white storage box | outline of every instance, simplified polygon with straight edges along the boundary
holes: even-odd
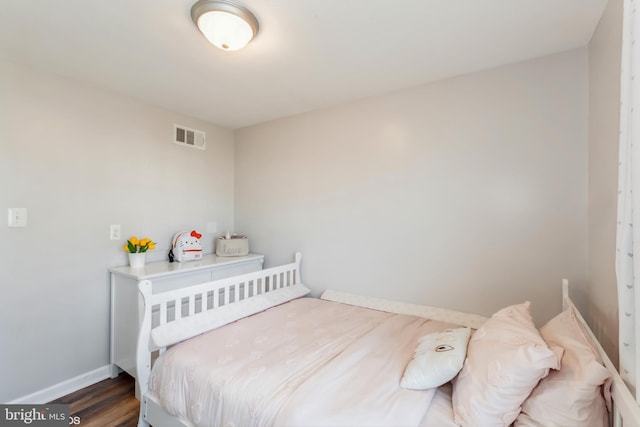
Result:
[[[237,256],[244,256],[249,254],[249,243],[246,235],[232,235],[227,238],[225,236],[221,236],[216,239],[216,255],[224,257]]]

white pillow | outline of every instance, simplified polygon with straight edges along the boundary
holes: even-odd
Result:
[[[470,328],[456,328],[426,335],[420,338],[413,358],[407,366],[400,383],[400,387],[416,390],[421,390],[435,388],[453,379],[458,373],[463,365],[471,332]]]
[[[564,350],[560,370],[550,372],[548,376],[542,380],[523,404],[521,413],[515,423],[516,427],[542,426],[547,427],[557,426],[566,427],[603,427],[608,425],[606,400],[603,395],[607,395],[612,379],[610,372],[602,364],[600,358],[581,329],[574,311],[571,307],[555,317],[540,329],[540,333],[549,345],[563,346]]]
[[[529,302],[505,308],[497,312],[479,329],[473,335],[468,346],[467,357],[463,367],[453,383],[452,400],[455,422],[464,427],[510,426],[519,414],[522,404],[541,379],[548,375],[549,369],[560,369],[561,348],[550,349],[540,335],[534,324],[529,311]]]

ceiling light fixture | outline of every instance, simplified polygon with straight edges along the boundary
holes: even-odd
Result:
[[[256,18],[249,10],[244,7],[232,2],[224,0],[199,0],[191,7],[191,16],[194,22],[199,29],[212,44],[221,49],[231,51],[240,49],[248,43],[257,35],[259,28],[259,24]]]

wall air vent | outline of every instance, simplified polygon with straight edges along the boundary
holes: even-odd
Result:
[[[205,150],[206,146],[205,132],[188,128],[178,124],[174,124],[174,143],[184,146]]]

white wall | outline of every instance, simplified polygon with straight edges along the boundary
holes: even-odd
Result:
[[[530,299],[538,323],[548,319],[560,309],[560,281],[567,276],[576,287],[577,299],[586,305],[587,240],[587,51],[579,50],[473,74],[354,103],[245,128],[236,132],[235,229],[248,233],[253,250],[267,254],[267,266],[287,261],[297,249],[303,252],[303,279],[317,294],[326,287],[489,314],[504,305]]]
[[[165,258],[172,232],[216,221],[219,229],[249,233],[253,251],[266,253],[268,266],[288,261],[296,249],[304,252],[303,278],[317,292],[329,287],[490,314],[506,304],[530,298],[539,323],[559,310],[559,280],[567,276],[577,287],[578,298],[585,301],[587,273],[587,53],[584,49],[466,76],[239,130],[234,135],[231,131],[70,80],[7,63],[0,64],[0,218],[10,206],[29,208],[29,226],[23,230],[0,226],[0,285],[4,296],[0,319],[0,402],[11,401],[108,364],[109,304],[108,267],[127,263],[121,242],[108,241],[109,224],[122,224],[124,235],[147,234],[160,243],[151,260]],[[170,143],[174,122],[207,131],[208,151],[189,150]],[[206,251],[212,251],[212,235],[205,235]]]
[[[109,224],[121,224],[124,238],[133,234],[148,236],[158,242],[158,249],[150,254],[151,259],[165,259],[173,232],[194,227],[203,231],[207,221],[216,221],[220,230],[233,229],[233,133],[228,130],[144,104],[73,81],[7,63],[0,63],[0,219],[0,286],[2,290],[2,309],[0,313],[0,402],[10,401],[107,365],[109,352],[109,267],[127,263],[122,241],[109,241]],[[207,151],[184,148],[172,143],[173,126],[175,122],[207,132]],[[8,207],[27,207],[28,228],[10,230],[5,223]],[[213,235],[204,235],[205,251],[212,252]]]
[[[618,165],[620,81],[620,60],[622,25],[622,0],[610,0],[589,45],[589,188],[589,277],[590,323],[611,359],[618,363],[618,310],[615,268],[615,253]]]

